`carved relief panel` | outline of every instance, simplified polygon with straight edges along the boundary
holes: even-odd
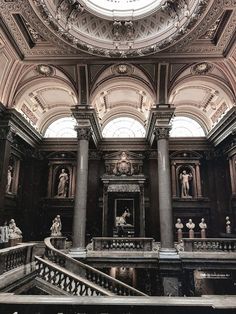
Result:
[[[121,176],[127,176],[138,175],[142,174],[143,170],[143,157],[141,154],[137,154],[123,151],[123,152],[114,153],[110,154],[104,156],[105,162],[105,164],[106,174],[110,175]]]

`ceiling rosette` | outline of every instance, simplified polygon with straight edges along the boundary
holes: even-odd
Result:
[[[201,0],[85,0],[30,0],[36,13],[52,32],[74,47],[90,54],[105,57],[135,57],[153,54],[163,50],[171,46],[180,41],[200,22],[211,5],[213,1]]]

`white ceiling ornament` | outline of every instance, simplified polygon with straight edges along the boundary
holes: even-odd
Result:
[[[150,14],[150,12],[156,11],[160,6],[163,1],[161,0],[81,0],[80,3],[89,11],[95,15],[99,16],[103,18],[112,19],[118,19],[123,20],[133,18],[137,18],[144,17]]]
[[[143,56],[152,54],[168,48],[184,38],[197,23],[201,21],[207,11],[208,6],[212,5],[212,0],[181,0],[177,1],[171,0],[86,0],[30,0],[35,11],[51,31],[75,48],[91,54],[106,57],[115,57],[122,58]]]

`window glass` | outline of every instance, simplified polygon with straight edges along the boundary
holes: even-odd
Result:
[[[173,120],[172,124],[172,128],[170,134],[171,137],[201,137],[205,136],[204,130],[202,128],[199,124],[199,123],[192,119],[187,117],[175,117]]]
[[[74,131],[75,124],[76,126],[76,121],[74,118],[70,117],[64,117],[66,118],[61,118],[53,122],[48,128],[45,133],[44,137],[49,138],[75,138],[77,135],[75,129]]]
[[[126,117],[121,117],[113,120],[108,123],[104,128],[102,133],[103,137],[108,138],[133,138],[138,137],[136,138],[145,137],[146,130],[145,129],[142,124],[138,121],[132,118]]]

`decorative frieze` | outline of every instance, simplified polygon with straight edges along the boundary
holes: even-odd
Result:
[[[142,174],[143,170],[143,156],[144,155],[127,152],[117,152],[119,153],[115,153],[104,156],[105,161],[106,173],[106,174],[116,176],[130,176]]]

